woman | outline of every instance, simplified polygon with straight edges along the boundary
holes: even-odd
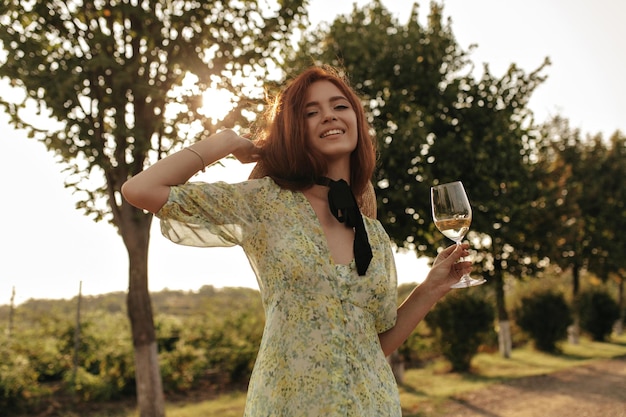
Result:
[[[124,197],[132,204],[156,214],[161,220],[162,233],[176,243],[198,246],[242,246],[257,277],[266,315],[264,334],[249,386],[245,416],[401,416],[397,386],[386,359],[410,334],[431,308],[470,267],[470,262],[460,262],[459,258],[467,255],[467,246],[451,246],[440,253],[425,279],[398,308],[396,302],[396,273],[390,240],[372,211],[362,217],[356,203],[362,206],[374,197],[370,182],[375,166],[375,146],[359,99],[346,82],[332,69],[313,67],[295,78],[276,99],[268,115],[267,129],[254,142],[229,130],[222,131],[164,159],[127,181],[122,190]],[[258,162],[251,180],[236,184],[186,182],[198,171],[230,154],[244,162]]]

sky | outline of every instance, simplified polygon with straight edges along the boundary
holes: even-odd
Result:
[[[501,76],[513,62],[529,73],[538,68],[547,56],[553,63],[543,72],[549,77],[533,94],[529,105],[539,123],[558,114],[570,120],[570,124],[585,133],[608,136],[617,130],[626,131],[626,49],[623,45],[626,34],[626,2],[610,0],[533,0],[517,1],[495,0],[447,0],[444,4],[444,16],[452,18],[452,29],[461,48],[477,45],[470,57],[479,75],[484,62],[495,76]],[[4,242],[0,251],[0,305],[10,303],[13,287],[17,304],[31,298],[71,298],[77,295],[82,282],[82,294],[89,295],[128,290],[128,268],[127,253],[120,237],[110,224],[94,222],[75,209],[75,197],[65,188],[61,167],[43,145],[25,137],[24,132],[16,131],[9,126],[6,115],[0,115],[1,136],[0,169],[2,236]],[[196,290],[204,285],[258,287],[241,248],[219,248],[203,249],[178,246],[161,237],[156,220],[153,226],[149,259],[149,287],[152,292],[164,289]],[[352,11],[353,1],[311,0],[310,16],[314,24]],[[427,271],[426,262],[409,253],[396,255],[400,283],[421,281]],[[246,179],[249,168],[232,161],[224,168],[212,168],[192,179],[209,181],[218,180],[234,182]],[[403,0],[387,0],[382,2],[402,23],[406,23],[412,2]],[[428,12],[428,2],[423,1],[420,16],[424,19]],[[369,3],[359,0],[358,5]]]

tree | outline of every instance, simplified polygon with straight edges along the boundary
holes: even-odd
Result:
[[[547,198],[540,202],[545,214],[537,225],[538,232],[543,234],[544,251],[553,263],[563,270],[570,270],[572,277],[572,299],[576,298],[579,292],[581,271],[586,265],[585,248],[589,246],[589,236],[586,232],[586,221],[583,210],[586,188],[582,166],[587,156],[580,130],[571,128],[567,119],[556,116],[541,126],[539,159],[538,164],[544,165],[545,175],[538,179],[541,188],[553,188],[557,191],[552,194],[552,198]],[[574,319],[570,331],[570,341],[578,344],[579,332],[579,315],[574,311]]]
[[[429,203],[429,190],[432,177],[427,153],[435,137],[442,136],[451,129],[449,113],[457,97],[456,80],[462,69],[469,73],[467,55],[457,44],[449,26],[442,22],[442,7],[432,2],[426,27],[419,22],[418,7],[416,3],[407,23],[403,25],[393,18],[378,0],[360,9],[355,6],[351,15],[337,17],[330,27],[321,27],[304,38],[299,47],[299,53],[284,65],[285,73],[296,72],[313,63],[328,63],[344,68],[369,111],[369,120],[375,131],[379,149],[379,162],[375,180],[379,216],[394,243],[398,246],[417,250],[418,254],[432,256],[436,253],[431,245],[438,237],[432,224]]]
[[[622,332],[626,311],[626,302],[624,292],[624,287],[626,279],[626,259],[623,255],[626,251],[626,234],[622,232],[626,229],[626,185],[623,180],[626,176],[626,136],[618,130],[610,138],[611,147],[605,163],[607,171],[605,177],[605,190],[608,194],[607,204],[603,207],[609,212],[603,217],[609,221],[606,228],[603,242],[607,245],[607,259],[611,262],[607,272],[607,277],[613,276],[618,286],[618,304],[620,311],[620,317],[617,328]]]
[[[557,198],[546,204],[544,222],[550,222],[551,226],[543,228],[545,250],[551,261],[563,269],[572,271],[572,298],[579,296],[581,270],[585,268],[606,282],[612,276],[619,287],[619,304],[623,306],[623,286],[625,266],[623,254],[625,249],[624,236],[619,231],[626,227],[626,214],[624,203],[626,188],[621,179],[625,173],[625,138],[620,132],[615,132],[608,141],[597,135],[583,139],[579,130],[571,128],[567,120],[557,116],[542,126],[542,141],[547,144],[542,153],[544,160],[551,160],[553,165],[562,167],[540,180],[544,185],[551,181],[559,181],[561,190]],[[577,341],[579,317],[575,311],[576,320],[573,329],[573,342]]]
[[[379,145],[379,167],[375,180],[380,220],[397,246],[416,250],[418,255],[433,257],[444,239],[435,229],[431,219],[429,193],[431,184],[461,179],[466,186],[476,213],[469,237],[477,242],[480,253],[476,258],[480,273],[488,276],[496,292],[497,314],[501,329],[508,329],[508,316],[504,300],[504,275],[519,276],[533,273],[542,263],[535,244],[529,238],[532,230],[528,222],[539,209],[535,202],[539,197],[535,179],[538,173],[531,170],[536,150],[532,116],[527,104],[533,91],[545,79],[541,73],[548,61],[528,75],[513,64],[501,78],[493,77],[486,65],[481,79],[474,79],[469,54],[460,48],[452,32],[451,23],[443,21],[443,6],[432,2],[425,25],[419,23],[417,3],[406,25],[402,25],[387,12],[378,0],[362,9],[355,8],[350,16],[340,16],[327,28],[323,27],[309,34],[299,46],[299,52],[284,65],[297,71],[313,62],[340,65],[354,82],[354,86],[364,98]]]
[[[534,221],[542,217],[542,207],[536,203],[543,197],[536,178],[544,175],[535,164],[537,149],[537,138],[531,112],[527,107],[531,94],[544,79],[541,74],[547,62],[528,75],[513,64],[501,78],[493,77],[486,65],[481,79],[477,82],[470,78],[461,83],[462,94],[453,116],[460,128],[436,140],[432,147],[433,169],[434,178],[447,181],[452,178],[463,178],[474,208],[473,220],[469,237],[479,252],[473,261],[481,266],[480,272],[492,285],[495,291],[496,311],[499,324],[499,334],[500,350],[504,357],[509,357],[512,348],[508,312],[505,304],[504,283],[505,276],[516,278],[533,275],[547,264],[535,239],[537,229]]]
[[[163,397],[151,304],[148,289],[148,245],[152,215],[132,207],[121,198],[120,189],[125,180],[162,156],[180,148],[186,142],[209,135],[221,126],[231,126],[240,121],[254,100],[239,99],[255,87],[249,81],[265,79],[278,51],[288,43],[293,28],[305,22],[305,0],[282,0],[274,10],[255,0],[210,1],[196,2],[179,0],[146,2],[102,0],[91,2],[79,0],[22,1],[12,0],[0,5],[0,40],[5,53],[0,68],[0,77],[10,82],[16,92],[22,93],[22,99],[11,101],[3,97],[0,103],[7,110],[15,127],[26,129],[31,137],[41,141],[56,155],[69,174],[67,186],[77,191],[80,198],[76,207],[97,221],[106,219],[119,231],[129,254],[129,288],[127,302],[135,354],[138,404],[141,416],[164,416]],[[204,90],[218,87],[237,94],[231,102],[232,109],[221,123],[202,115],[201,96]],[[47,123],[30,115],[28,109],[37,109]],[[50,120],[57,122],[58,128],[50,129]]]
[[[613,278],[618,286],[618,304],[622,317],[624,306],[624,281],[626,277],[626,260],[623,255],[626,251],[626,237],[623,232],[626,228],[626,185],[623,180],[626,174],[626,137],[617,131],[605,142],[600,135],[593,138],[589,145],[591,150],[590,164],[595,170],[595,175],[588,178],[588,186],[597,190],[597,196],[593,201],[595,210],[589,213],[590,221],[589,233],[593,235],[593,242],[592,249],[589,254],[589,270],[606,282]]]

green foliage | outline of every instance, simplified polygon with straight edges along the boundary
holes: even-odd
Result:
[[[607,139],[599,135],[584,137],[580,130],[571,128],[568,121],[560,117],[556,117],[542,126],[541,163],[547,167],[546,174],[538,178],[542,187],[551,187],[557,191],[552,198],[540,203],[547,208],[541,217],[539,231],[545,237],[542,247],[553,262],[565,269],[572,268],[574,277],[573,294],[578,294],[580,288],[579,271],[585,269],[606,282],[611,274],[616,274],[618,282],[623,280],[621,271],[626,268],[626,234],[620,232],[626,228],[626,183],[622,180],[626,174],[626,136],[618,131]]]
[[[67,372],[64,377],[64,382],[77,397],[84,402],[95,401],[102,401],[114,398],[116,393],[113,385],[112,385],[101,375],[94,374],[81,366],[77,368],[76,372]]]
[[[585,196],[584,204],[592,206],[585,212],[588,216],[586,221],[588,233],[593,237],[592,244],[587,248],[588,269],[605,282],[613,272],[622,282],[626,277],[624,273],[626,269],[626,233],[622,232],[626,229],[626,183],[624,179],[626,175],[626,135],[616,132],[606,139],[599,135],[594,136],[588,143],[589,164],[594,170],[589,173],[587,191],[594,194]]]
[[[4,333],[0,347],[0,356],[10,358],[0,363],[0,406],[35,410],[53,388],[59,395],[69,395],[83,402],[125,398],[135,393],[134,359],[129,323],[124,313],[125,293],[115,293],[82,299],[80,333],[76,332],[75,317],[77,300],[31,300],[15,308],[14,330],[10,338]],[[160,363],[164,388],[170,392],[186,392],[215,383],[246,384],[256,357],[263,329],[263,313],[259,291],[245,288],[223,288],[204,287],[197,292],[164,291],[153,294]],[[75,359],[79,368],[73,368]]]
[[[516,322],[519,327],[531,336],[537,349],[547,352],[557,352],[557,342],[566,339],[568,326],[572,323],[572,319],[571,310],[562,294],[550,291],[533,292],[521,298],[515,312]]]
[[[40,396],[44,394],[41,389],[38,382],[39,375],[33,366],[28,356],[24,354],[18,343],[15,342],[4,335],[0,335],[0,356],[2,359],[0,362],[0,409],[9,410],[13,409],[18,410],[37,402]]]
[[[27,356],[30,364],[37,374],[39,382],[58,381],[62,378],[63,371],[71,365],[71,353],[63,350],[61,341],[58,336],[47,331],[36,328],[27,328],[22,332],[15,335],[19,343],[14,345],[15,352]],[[60,322],[58,328],[62,328],[63,322]]]
[[[156,326],[159,351],[159,357],[164,389],[171,392],[181,392],[191,389],[197,385],[201,377],[205,375],[208,365],[206,350],[200,341],[206,339],[206,328],[213,326],[212,322],[206,323],[204,319],[199,319],[173,314],[176,310],[180,310],[185,299],[166,293],[160,293],[156,296],[163,302],[176,301],[167,309],[172,312],[157,314]]]
[[[201,377],[205,375],[208,367],[207,354],[205,350],[179,340],[175,344],[173,350],[162,352],[159,356],[164,388],[166,391],[177,392],[185,392],[197,386]]]
[[[81,324],[77,355],[75,351],[75,329],[73,325],[60,335],[65,355],[73,361],[64,369],[63,378],[68,391],[76,393],[85,401],[94,400],[106,400],[121,397],[125,394],[134,393],[134,365],[132,344],[129,338],[128,320],[122,314],[109,314],[104,311],[90,312]],[[74,371],[73,360],[77,360],[78,368]]]
[[[614,324],[619,319],[620,313],[618,304],[607,291],[599,288],[591,288],[580,293],[575,300],[575,307],[579,317],[581,329],[590,334],[594,341],[605,341],[611,335]]]
[[[420,324],[417,328],[398,349],[398,352],[406,368],[413,368],[422,366],[426,363],[438,357],[439,353],[431,333],[427,326]]]
[[[260,346],[264,325],[262,312],[249,310],[236,312],[229,317],[220,325],[214,328],[207,341],[209,366],[227,373],[232,382],[243,382],[249,379]]]
[[[258,291],[244,288],[225,288],[218,290],[211,287],[204,287],[196,294],[164,291],[154,295],[157,313],[157,324],[160,356],[164,386],[167,390],[180,391],[197,386],[200,381],[208,375],[217,375],[219,380],[235,384],[246,384],[249,378],[259,349],[264,325],[264,315]],[[189,301],[190,297],[196,299],[192,305]]]
[[[436,339],[442,354],[451,364],[453,371],[465,372],[469,370],[472,358],[476,355],[481,344],[489,338],[489,333],[493,331],[494,310],[491,304],[472,290],[458,290],[450,293],[441,301],[433,309],[426,317],[426,322],[434,331]]]

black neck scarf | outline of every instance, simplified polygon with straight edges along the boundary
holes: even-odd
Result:
[[[365,275],[373,255],[364,224],[356,199],[350,187],[346,181],[342,179],[337,181],[332,180],[326,177],[322,177],[315,181],[318,185],[329,186],[329,190],[328,197],[330,210],[333,215],[339,222],[344,223],[346,227],[354,228],[355,232],[355,236],[353,248],[357,270],[360,276]]]

